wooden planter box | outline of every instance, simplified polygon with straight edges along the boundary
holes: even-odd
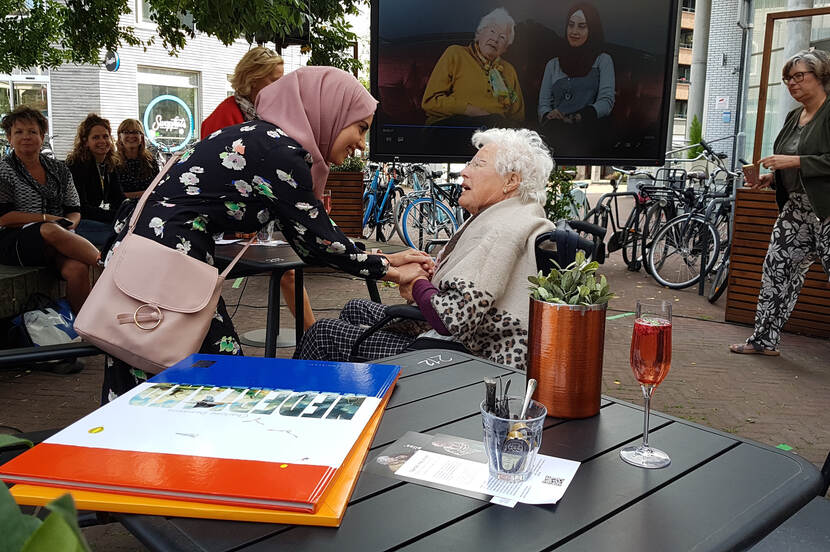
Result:
[[[753,325],[759,291],[763,263],[773,225],[778,215],[774,192],[737,189],[734,233],[725,316],[726,321]],[[783,329],[787,331],[811,336],[830,337],[830,286],[827,275],[819,263],[814,263],[807,274],[799,299],[788,322]]]
[[[330,216],[348,237],[360,237],[362,229],[363,208],[362,199],[364,188],[362,172],[331,172],[328,177],[327,188],[332,193],[332,207]]]

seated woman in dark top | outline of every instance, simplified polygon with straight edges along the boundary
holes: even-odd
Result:
[[[116,212],[124,197],[114,171],[121,165],[113,146],[109,121],[91,113],[79,124],[73,149],[68,155],[66,162],[71,172],[80,200],[82,221],[78,228],[77,232],[99,247],[103,246],[111,235]]]
[[[297,254],[309,264],[331,266],[356,276],[404,283],[427,273],[433,262],[420,251],[406,251],[388,256],[367,254],[328,219],[316,188],[325,188],[330,163],[338,164],[357,150],[365,150],[365,136],[371,124],[377,102],[351,74],[329,67],[302,67],[263,89],[257,97],[256,107],[259,119],[220,129],[187,149],[151,193],[135,225],[134,233],[209,264],[214,264],[214,234],[225,232],[256,232],[273,220]],[[241,355],[238,337],[221,297],[200,353]],[[109,390],[118,395],[136,384],[141,375],[119,362],[105,376]],[[124,228],[106,255],[107,260],[119,254],[119,243],[128,230]]]
[[[151,152],[146,147],[144,130],[141,123],[136,119],[126,119],[118,126],[117,137],[117,153],[120,164],[115,170],[116,179],[125,197],[130,198],[138,198],[152,181],[159,171],[159,167]]]
[[[48,129],[48,122],[40,112],[21,105],[2,119],[2,127],[13,149],[7,158],[0,160],[0,264],[19,266],[55,266],[66,283],[66,296],[74,312],[78,312],[90,291],[89,266],[95,264],[99,257],[98,251],[90,242],[70,231],[76,227],[80,219],[79,199],[70,173],[64,163],[40,154],[44,136]]]

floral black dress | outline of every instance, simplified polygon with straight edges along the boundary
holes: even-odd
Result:
[[[378,279],[385,275],[389,265],[384,257],[367,254],[351,240],[328,218],[322,204],[313,194],[310,154],[276,125],[258,120],[218,130],[186,151],[151,193],[133,232],[212,265],[215,245],[213,235],[225,232],[256,232],[272,220],[292,247],[303,260],[311,264],[332,266],[351,274]],[[216,315],[200,352],[215,354],[241,354],[238,338],[221,298]],[[106,257],[107,262],[127,231],[128,215],[116,222],[117,237]],[[118,384],[124,374],[110,374],[110,390],[119,395],[136,383]],[[133,369],[132,375],[144,376]]]

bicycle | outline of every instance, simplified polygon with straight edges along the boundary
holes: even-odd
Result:
[[[403,195],[403,190],[396,185],[397,169],[394,161],[391,168],[386,175],[385,167],[374,165],[375,169],[373,176],[364,190],[363,199],[363,225],[362,234],[364,238],[369,238],[374,230],[378,241],[385,242],[389,239],[395,230],[394,208],[395,204]]]
[[[446,243],[459,227],[459,222],[463,222],[463,210],[458,203],[462,190],[460,185],[452,182],[442,183],[436,183],[433,179],[442,174],[439,170],[428,174],[428,195],[411,199],[403,212],[400,220],[401,236],[404,242],[411,247],[428,252],[434,244]],[[449,173],[449,178],[457,178],[460,173]]]
[[[719,228],[725,219],[728,225],[729,211],[727,199],[731,199],[736,177],[740,178],[740,172],[732,173],[725,168],[722,161],[724,156],[715,153],[705,141],[701,141],[706,159],[717,164],[718,168],[706,181],[700,194],[694,196],[694,201],[688,213],[677,216],[657,232],[647,258],[653,276],[660,284],[673,289],[683,289],[703,280],[715,265],[724,244]],[[710,192],[720,174],[728,174],[724,191]],[[685,192],[694,192],[692,187]],[[716,212],[714,206],[719,206]],[[717,213],[717,218],[711,218]]]

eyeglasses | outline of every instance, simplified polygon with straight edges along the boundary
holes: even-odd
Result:
[[[120,134],[133,135],[137,135],[144,134],[140,131],[138,130],[123,130],[119,132]]]
[[[790,80],[795,83],[799,83],[803,81],[806,74],[809,73],[816,74],[812,71],[800,71],[802,72],[797,72],[793,74],[788,77],[783,77],[782,80],[786,86],[787,85],[790,84]]]

